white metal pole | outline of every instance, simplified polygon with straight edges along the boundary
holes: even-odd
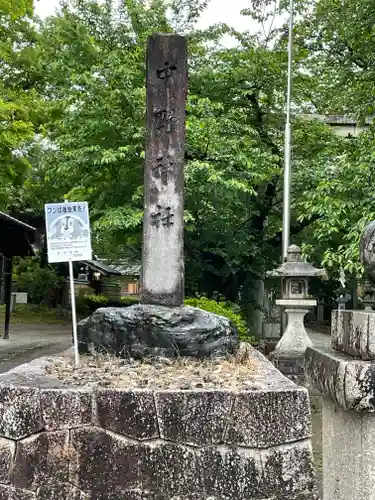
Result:
[[[292,132],[290,119],[291,111],[292,85],[292,72],[293,50],[293,0],[290,0],[289,25],[288,54],[288,74],[287,91],[286,114],[285,134],[284,153],[284,181],[283,204],[283,222],[282,245],[282,263],[287,256],[287,251],[290,241],[290,233],[291,211],[290,203],[291,183],[291,152]]]
[[[79,367],[80,362],[78,347],[77,323],[76,316],[75,291],[74,286],[74,282],[73,265],[72,260],[69,260],[69,271],[70,287],[71,305],[72,315],[73,335],[75,362],[76,367]],[[68,200],[65,200],[65,203],[68,203]]]

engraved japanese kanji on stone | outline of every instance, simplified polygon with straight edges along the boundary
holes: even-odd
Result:
[[[142,303],[178,306],[183,304],[184,293],[183,217],[184,209],[183,191],[184,179],[183,171],[185,138],[185,104],[187,88],[187,38],[177,35],[154,34],[149,38],[147,57],[147,120],[146,151],[144,181],[144,210],[141,297]]]
[[[170,110],[162,109],[162,110],[155,112],[154,117],[155,115],[155,128],[160,129],[164,128],[167,133],[171,132],[173,124],[173,114],[175,110]]]
[[[170,157],[169,154],[165,160],[162,156],[158,157],[157,162],[152,168],[152,174],[154,178],[159,179],[160,179],[163,184],[166,185],[168,184],[169,176],[169,171],[170,173],[173,167],[173,162]]]

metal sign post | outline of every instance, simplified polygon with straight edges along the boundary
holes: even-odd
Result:
[[[69,260],[69,275],[70,283],[71,305],[72,313],[73,335],[74,345],[75,361],[75,365],[79,367],[79,359],[78,342],[77,327],[76,312],[75,295],[74,284],[73,265],[72,260]]]
[[[73,262],[77,261],[92,260],[92,254],[89,217],[88,205],[87,202],[68,202],[66,199],[65,203],[54,203],[45,205],[46,228],[47,240],[48,262],[53,263],[68,262],[69,266],[69,273],[73,331],[73,335],[75,358],[75,365],[79,366],[79,360],[77,326],[74,283]]]

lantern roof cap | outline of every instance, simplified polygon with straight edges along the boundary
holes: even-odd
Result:
[[[321,277],[325,276],[325,270],[316,268],[306,261],[302,260],[302,255],[301,248],[296,245],[290,245],[287,250],[287,260],[277,269],[272,272],[272,276],[287,277],[302,277],[306,278],[317,277]]]

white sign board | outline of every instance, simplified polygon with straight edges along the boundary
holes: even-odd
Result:
[[[27,304],[28,302],[28,294],[25,292],[16,292],[15,294],[14,292],[16,303],[19,304]]]
[[[49,263],[54,263],[87,260],[92,260],[92,254],[90,228],[88,206],[87,202],[70,202],[68,203],[54,203],[45,205],[45,209],[47,240],[48,258]]]

